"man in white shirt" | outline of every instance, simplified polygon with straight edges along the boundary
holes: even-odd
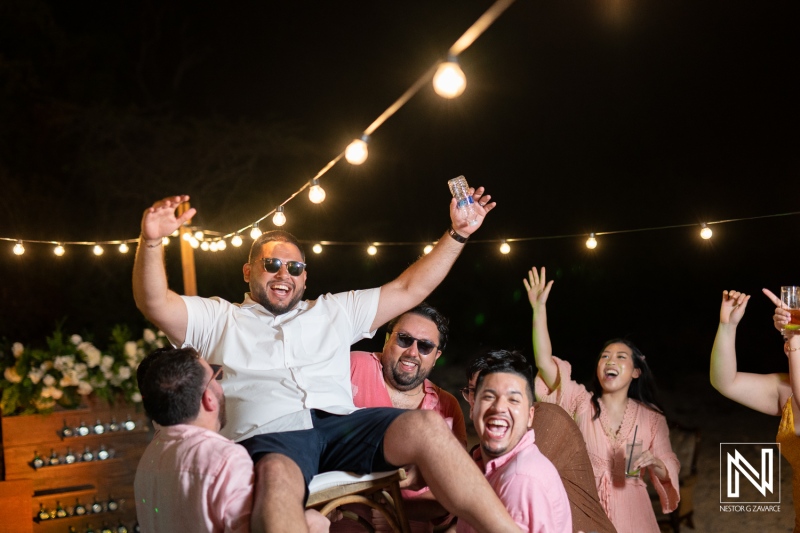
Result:
[[[304,531],[303,508],[309,480],[317,473],[332,470],[350,470],[358,473],[391,469],[399,465],[414,464],[445,507],[483,532],[519,531],[500,502],[441,417],[436,412],[387,408],[357,410],[353,404],[349,376],[349,346],[361,338],[372,336],[379,326],[421,302],[444,278],[466,242],[495,204],[479,187],[473,195],[479,223],[470,226],[454,200],[450,204],[451,226],[432,251],[381,288],[322,296],[314,301],[302,301],[306,278],[304,253],[295,238],[286,232],[269,232],[255,241],[242,273],[251,290],[241,305],[215,298],[182,297],[168,288],[160,241],[196,213],[191,208],[177,218],[174,211],[189,196],[166,197],[144,212],[133,277],[134,295],[138,308],[178,346],[193,346],[209,362],[223,365],[227,377],[223,382],[229,409],[230,428],[225,434],[246,446],[256,464],[256,490],[253,512],[253,530],[292,533]]]

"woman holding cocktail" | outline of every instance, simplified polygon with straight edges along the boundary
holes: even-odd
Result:
[[[641,471],[647,468],[650,479],[659,495],[663,511],[667,513],[676,509],[680,498],[678,487],[679,462],[671,447],[666,420],[655,400],[653,378],[644,356],[631,342],[622,339],[609,341],[603,347],[599,356],[591,391],[571,379],[571,365],[553,355],[547,326],[546,302],[554,281],[546,282],[544,269],[531,268],[524,282],[533,310],[533,349],[538,372],[535,382],[537,400],[558,404],[572,416],[582,432],[593,467],[599,496],[604,509],[619,533],[656,533],[660,532]]]
[[[777,307],[774,317],[775,326],[787,336],[784,348],[789,360],[789,373],[756,374],[737,371],[735,344],[736,329],[743,315],[750,296],[736,291],[723,291],[719,325],[712,350],[710,379],[712,386],[726,397],[752,409],[770,415],[781,417],[776,441],[781,444],[781,452],[791,465],[793,472],[793,488],[796,514],[794,532],[800,533],[800,520],[796,509],[800,502],[800,440],[794,417],[800,413],[800,406],[797,399],[800,395],[800,335],[792,333],[789,310],[781,308],[781,300],[764,288],[765,293]]]

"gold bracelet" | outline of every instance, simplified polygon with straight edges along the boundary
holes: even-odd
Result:
[[[145,239],[142,234],[140,237],[143,243],[149,248],[155,248],[161,246],[163,243],[163,239],[159,238],[156,244],[149,244],[147,239]]]
[[[795,348],[788,348],[787,347],[786,352],[791,352],[800,351],[800,346],[799,346]]]

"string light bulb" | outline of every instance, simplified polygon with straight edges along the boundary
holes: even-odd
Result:
[[[199,230],[198,230],[194,233],[194,237],[199,241],[203,241],[204,239],[204,235],[203,231]]]
[[[595,233],[590,233],[590,237],[586,240],[585,244],[588,249],[594,249],[596,248],[598,243],[597,242],[595,235]]]
[[[346,149],[345,154],[345,158],[350,164],[357,165],[361,165],[368,158],[368,148],[369,136],[363,134],[360,139],[356,139],[351,142]]]
[[[54,250],[54,254],[59,257],[63,256],[65,254],[65,250],[62,244],[61,245],[60,243],[55,246]]]
[[[170,241],[170,240],[169,236],[166,236],[162,237],[162,245],[166,246],[169,245]]]
[[[706,223],[702,223],[701,226],[700,237],[705,240],[707,240],[711,238],[713,233],[711,229],[708,227]]]
[[[326,197],[326,193],[324,189],[320,186],[317,178],[313,178],[311,181],[311,186],[309,190],[309,200],[313,203],[318,204],[324,201]]]
[[[182,234],[182,239],[188,242],[192,239],[193,236],[192,235],[190,232],[186,232]]]
[[[499,250],[502,254],[506,254],[510,253],[511,249],[510,245],[505,241],[504,240],[499,249]]]
[[[217,249],[221,251],[226,249],[227,248],[227,244],[225,240],[223,239],[219,239],[221,240],[217,241]]]
[[[375,256],[377,253],[377,247],[374,245],[370,245],[367,250],[367,253],[371,256]]]
[[[118,249],[120,253],[124,254],[128,253],[129,249],[129,246],[125,243],[121,243],[118,248]]]
[[[429,244],[424,247],[423,252],[425,255],[429,254],[432,250],[433,249],[433,245],[431,244]]]
[[[315,243],[312,247],[312,251],[316,254],[320,254],[323,250],[323,248],[321,244],[319,243]]]
[[[23,244],[22,241],[18,241],[14,246],[13,249],[13,253],[16,255],[22,255],[25,253],[25,249]]]
[[[104,251],[104,249],[99,244],[94,246],[93,251],[94,255],[99,256],[103,255]]]
[[[277,226],[283,226],[286,222],[286,217],[284,213],[284,207],[280,204],[276,209],[276,211],[272,219],[273,224]]]
[[[208,251],[210,247],[210,244],[206,241],[201,241],[199,245],[201,250],[204,251]]]
[[[193,236],[191,236],[188,242],[193,249],[197,249],[200,245],[200,241],[199,241]]]
[[[209,245],[209,250],[213,252],[219,251],[218,250],[218,242],[216,241],[212,241]]]
[[[262,234],[262,233],[258,226],[258,222],[254,223],[250,232],[250,237],[254,240],[258,239]]]
[[[231,242],[231,244],[235,247],[239,247],[243,244],[243,240],[239,233],[237,233],[232,237]]]
[[[455,56],[449,56],[448,59],[440,64],[433,78],[433,86],[436,93],[445,98],[451,99],[460,96],[464,91],[466,87],[466,78]]]

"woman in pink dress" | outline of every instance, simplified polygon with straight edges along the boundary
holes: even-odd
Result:
[[[660,533],[642,473],[646,471],[660,498],[663,512],[667,513],[676,509],[679,501],[678,476],[680,464],[671,447],[666,419],[654,399],[652,375],[641,352],[627,340],[613,340],[606,343],[600,353],[591,392],[571,379],[571,367],[569,363],[553,356],[547,325],[546,302],[554,281],[546,282],[544,267],[540,273],[533,267],[524,283],[533,309],[533,347],[538,372],[535,385],[537,400],[558,404],[574,418],[583,435],[594,472],[599,496],[604,509],[619,533]],[[642,441],[642,454],[629,467],[625,452],[627,444],[633,440]],[[639,472],[633,477],[626,476],[626,470]]]

